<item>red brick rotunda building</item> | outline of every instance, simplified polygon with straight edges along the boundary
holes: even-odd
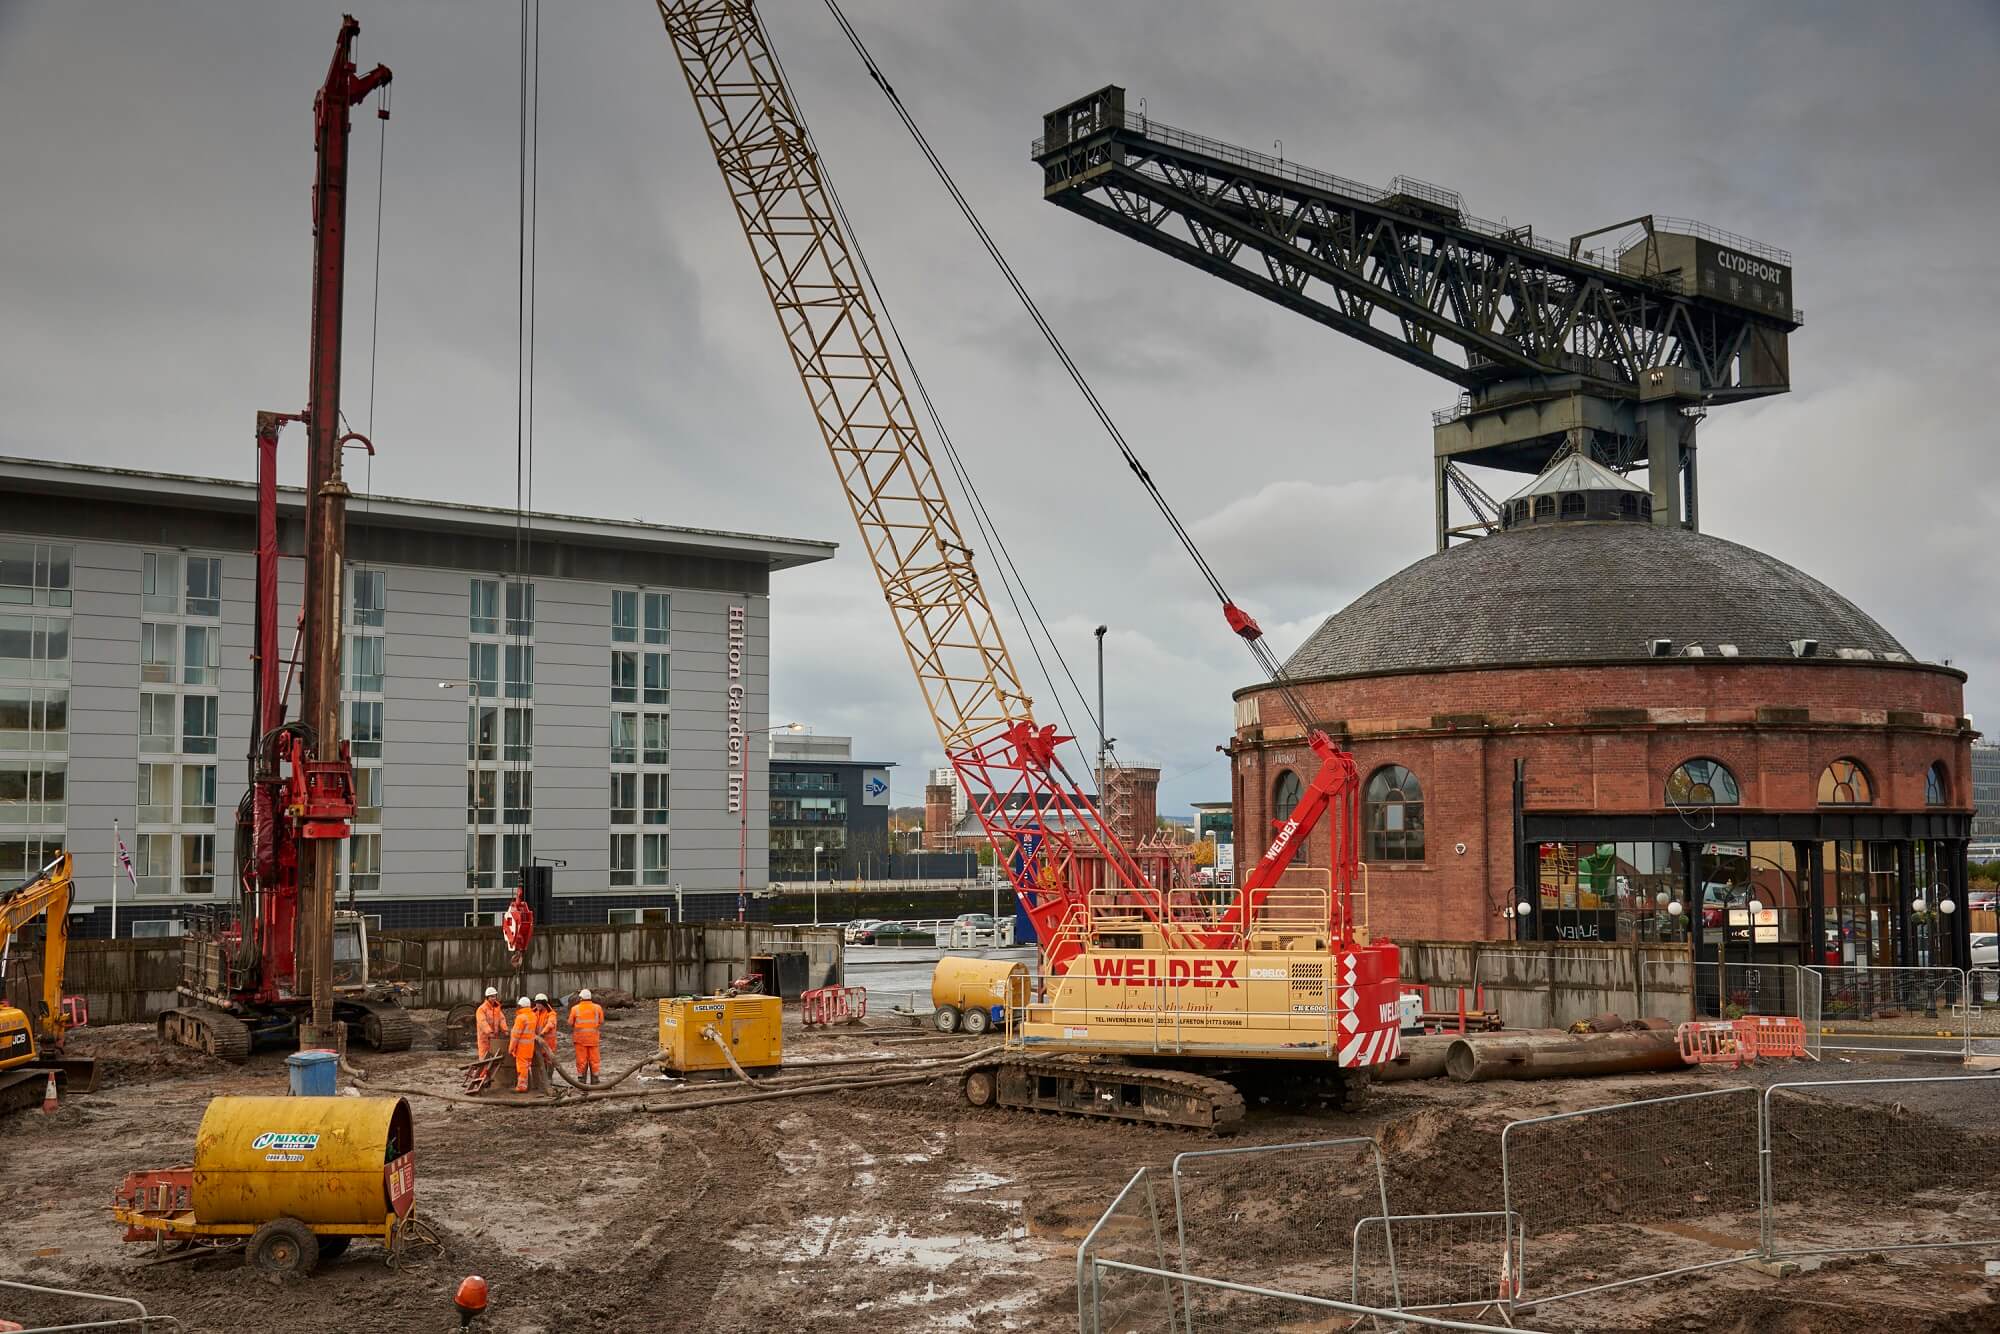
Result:
[[[1807,963],[1967,965],[1966,844],[1970,830],[1970,721],[1963,716],[1963,672],[1914,660],[1882,626],[1832,589],[1773,557],[1704,533],[1652,523],[1648,493],[1610,470],[1571,454],[1503,506],[1503,530],[1416,562],[1327,619],[1286,664],[1309,719],[1295,718],[1281,691],[1262,685],[1238,691],[1232,754],[1236,819],[1247,861],[1313,770],[1303,726],[1317,723],[1355,755],[1363,786],[1363,846],[1373,931],[1398,938],[1690,941],[1699,957]],[[1322,827],[1304,857],[1324,867],[1330,850]]]

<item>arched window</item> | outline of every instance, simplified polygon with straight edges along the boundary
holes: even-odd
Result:
[[[1364,795],[1364,827],[1366,831],[1366,860],[1382,862],[1422,862],[1425,855],[1423,796],[1420,784],[1413,773],[1400,765],[1388,765],[1376,770],[1369,778]]]
[[[1638,512],[1638,497],[1632,493],[1626,492],[1619,495],[1619,508],[1621,515],[1637,517]]]
[[[1843,758],[1834,761],[1822,771],[1818,784],[1818,802],[1823,805],[1872,805],[1872,789],[1868,777],[1855,760]]]
[[[1554,498],[1548,495],[1543,495],[1535,498],[1534,505],[1534,517],[1538,519],[1545,517],[1554,517],[1556,506]]]
[[[1303,797],[1303,785],[1299,775],[1289,769],[1281,772],[1274,786],[1273,801],[1271,817],[1274,824],[1282,824],[1291,814]]]
[[[1561,512],[1563,516],[1583,516],[1586,511],[1586,504],[1584,495],[1579,492],[1565,493],[1561,499]]]
[[[1949,804],[1949,785],[1948,776],[1942,762],[1935,762],[1928,768],[1926,776],[1925,801],[1927,806],[1943,806]]]
[[[1688,760],[1671,772],[1666,783],[1666,799],[1669,806],[1691,806],[1736,805],[1740,802],[1739,788],[1734,776],[1720,761],[1704,758]]]

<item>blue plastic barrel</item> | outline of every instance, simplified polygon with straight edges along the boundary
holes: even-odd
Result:
[[[289,1055],[286,1059],[289,1077],[290,1093],[294,1096],[336,1096],[338,1055],[332,1050],[306,1050]]]

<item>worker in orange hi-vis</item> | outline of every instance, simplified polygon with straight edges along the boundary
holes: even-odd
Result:
[[[540,1042],[540,1026],[539,1017],[529,997],[521,996],[517,1003],[518,1007],[512,1023],[509,1048],[517,1070],[517,1091],[528,1091],[530,1074]]]
[[[604,1019],[604,1009],[593,1000],[591,991],[586,988],[579,991],[577,999],[569,1011],[569,1021],[578,1083],[595,1085],[600,1082],[601,1060],[601,1029]]]
[[[478,1057],[483,1061],[502,1051],[505,1047],[509,1026],[497,989],[489,986],[485,990],[483,1002],[475,1012]]]
[[[553,1086],[553,1073],[558,1063],[559,1021],[556,1008],[545,993],[536,993],[534,1000],[538,1030],[543,1046],[543,1054],[546,1064],[548,1082]]]

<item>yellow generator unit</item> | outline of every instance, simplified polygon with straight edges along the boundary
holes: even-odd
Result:
[[[308,1274],[320,1259],[337,1256],[358,1236],[379,1238],[393,1252],[414,1203],[415,1186],[412,1115],[404,1098],[298,1097],[218,1097],[211,1101],[198,1130],[192,1167],[129,1174],[114,1199],[113,1216],[128,1227],[124,1240],[248,1237],[247,1260],[256,1267],[280,1274]]]
[[[939,960],[932,978],[933,1023],[940,1032],[949,1033],[962,1029],[971,1034],[984,1034],[992,1025],[992,1009],[1007,1005],[1011,989],[1024,988],[1029,973],[1023,962],[947,956]]]
[[[782,1063],[782,999],[774,995],[663,998],[659,1002],[659,1045],[665,1069],[685,1075],[712,1076],[730,1072],[732,1064],[745,1072],[776,1070]]]

